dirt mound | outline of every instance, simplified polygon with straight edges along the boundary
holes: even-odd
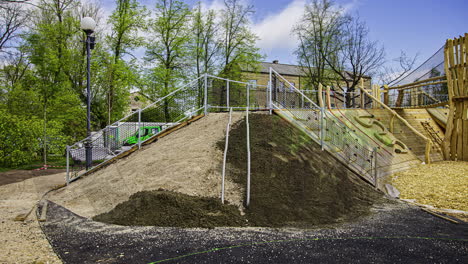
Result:
[[[269,226],[273,227],[288,226],[306,227],[312,225],[334,223],[349,220],[368,213],[373,201],[383,196],[379,193],[334,158],[328,153],[324,151],[304,133],[277,116],[272,116],[260,114],[253,114],[248,117],[250,122],[251,162],[251,205],[245,212],[251,226]],[[230,134],[228,157],[228,163],[237,169],[229,171],[227,177],[245,187],[246,182],[246,125],[244,120],[236,124]],[[225,141],[221,140],[217,144],[220,149],[224,149]]]
[[[111,211],[94,217],[93,220],[108,223],[121,225],[144,226],[186,227],[185,228],[198,227],[211,228],[219,226],[245,226],[246,222],[245,218],[241,216],[237,206],[225,204],[221,204],[220,200],[215,198],[189,196],[189,195],[162,190],[156,191],[145,191],[136,193],[131,196],[129,200],[118,205]]]
[[[228,113],[210,113],[209,115],[187,126],[172,133],[120,160],[88,176],[84,177],[64,188],[48,195],[47,199],[67,208],[77,214],[86,217],[92,217],[110,211],[119,204],[128,200],[131,195],[140,191],[146,191],[157,190],[161,188],[168,190],[195,196],[219,197],[221,181],[221,164],[224,153],[215,147],[217,142],[225,137],[225,131],[228,120]],[[229,203],[241,206],[241,187],[231,181],[226,181],[226,193]],[[233,113],[233,122],[239,121],[244,113]]]

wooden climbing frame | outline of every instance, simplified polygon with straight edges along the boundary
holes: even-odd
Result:
[[[468,32],[464,35],[454,39],[447,39],[444,53],[445,61],[445,71],[447,78],[449,98],[449,113],[443,148],[445,160],[459,160],[468,161]]]

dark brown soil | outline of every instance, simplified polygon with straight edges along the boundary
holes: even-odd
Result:
[[[202,197],[196,197],[174,192],[161,190],[155,191],[144,191],[133,194],[128,201],[118,205],[111,211],[94,217],[93,220],[113,224],[132,226],[153,226],[176,227],[198,227],[211,228],[219,226],[245,226],[246,222],[245,218],[241,216],[237,206],[226,204],[222,205],[219,199]]]
[[[22,181],[30,178],[60,173],[67,171],[64,169],[48,169],[46,170],[12,170],[4,172],[0,172],[0,186],[3,185],[9,184]]]
[[[327,152],[321,150],[319,145],[314,142],[305,134],[277,116],[272,116],[261,114],[253,114],[249,116],[251,153],[251,201],[246,213],[250,225],[276,227],[287,226],[306,227],[321,224],[328,224],[347,221],[368,213],[373,201],[383,196],[340,163]],[[238,169],[229,171],[227,177],[231,177],[235,182],[246,185],[246,126],[245,121],[240,121],[230,133],[229,141],[228,160],[229,165]],[[217,144],[220,149],[224,149],[224,141]]]

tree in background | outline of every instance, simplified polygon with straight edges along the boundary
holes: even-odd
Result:
[[[335,6],[332,1],[326,0],[315,0],[306,5],[303,17],[299,23],[295,27],[294,32],[299,40],[299,45],[295,52],[297,56],[299,64],[306,77],[306,81],[305,86],[315,90],[320,82],[325,85],[330,85],[336,81],[339,77],[329,67],[325,58],[332,57],[336,57],[339,49],[342,36],[342,26],[349,21],[349,16],[343,15],[343,10]]]
[[[138,47],[143,45],[144,38],[139,36],[138,32],[145,28],[145,18],[147,15],[146,9],[139,4],[136,0],[116,0],[116,8],[110,17],[108,22],[112,28],[111,33],[106,38],[111,55],[106,63],[107,72],[105,74],[108,81],[106,84],[108,88],[107,95],[107,112],[108,116],[107,125],[111,124],[113,120],[120,119],[128,106],[128,102],[131,88],[135,82],[136,77],[135,72],[132,68],[132,62],[124,60],[122,56],[126,55],[133,56],[131,51]]]
[[[326,84],[338,79],[336,88],[346,93],[346,104],[351,106],[352,97],[351,93],[354,92],[361,79],[367,76],[374,74],[384,61],[384,50],[377,42],[369,40],[367,26],[356,16],[353,17],[346,14],[330,0],[314,0],[310,5],[306,6],[304,18],[296,29],[296,33],[301,41],[301,43],[296,53],[302,66],[304,66],[306,71],[309,71],[310,81],[313,84],[321,83]]]
[[[12,48],[12,42],[18,38],[18,34],[21,28],[26,24],[27,20],[27,13],[25,9],[21,5],[17,3],[4,2],[0,2],[0,54],[6,52],[8,48]]]
[[[381,67],[384,61],[384,49],[375,41],[369,40],[368,35],[369,30],[366,25],[358,17],[354,17],[349,22],[344,24],[343,35],[339,44],[336,44],[339,46],[337,56],[330,57],[323,55],[331,69],[342,78],[340,80],[346,84],[346,105],[351,105],[352,99],[353,99],[351,93],[355,91],[357,86],[361,80],[368,76],[375,74],[377,70]]]
[[[383,85],[390,85],[404,76],[412,70],[414,66],[419,54],[417,54],[413,57],[409,57],[404,51],[401,51],[400,56],[397,58],[393,59],[394,62],[398,62],[398,69],[390,66],[383,66],[378,74],[379,82]]]
[[[221,44],[220,51],[220,70],[219,75],[224,78],[238,80],[242,79],[242,70],[247,69],[254,71],[259,68],[259,63],[262,58],[256,45],[258,38],[251,30],[250,25],[250,16],[255,12],[252,5],[245,6],[238,0],[224,0],[224,7],[221,11],[219,40]],[[245,86],[233,83],[231,83],[229,88],[230,96],[230,100],[234,102],[246,102]],[[221,90],[214,92],[213,96],[218,98],[220,106],[225,104],[227,88],[219,81],[216,81]]]
[[[195,75],[198,79],[203,73],[214,73],[216,60],[220,50],[220,43],[217,39],[217,32],[220,26],[215,22],[216,14],[214,10],[203,11],[201,4],[199,2],[192,12],[192,21],[191,26],[192,38],[189,44],[190,55],[195,63]]]
[[[250,21],[249,18],[254,12],[253,6],[246,6],[242,4],[240,0],[224,0],[224,8],[221,12],[221,34],[220,38],[221,46],[221,75],[227,78],[240,79],[241,67],[248,68],[257,68],[258,64],[262,57],[259,53],[259,49],[255,45],[258,38],[251,30],[249,26]]]
[[[188,23],[191,13],[187,4],[179,1],[171,0],[158,0],[156,6],[155,18],[149,22],[149,32],[146,54],[146,60],[154,65],[149,74],[149,82],[145,90],[146,94],[154,101],[159,97],[163,97],[173,91],[177,83],[184,79],[185,75],[184,69],[188,67],[186,60],[188,51],[187,48],[190,37]],[[163,103],[164,105],[164,117],[166,121],[172,120],[169,112],[170,99],[166,98]]]
[[[194,73],[192,73],[196,78],[200,78],[205,73],[214,74],[216,64],[216,60],[220,53],[220,43],[217,39],[217,32],[220,26],[215,22],[216,14],[214,10],[203,11],[200,2],[192,11],[191,32],[192,34],[190,42],[188,43],[189,55],[194,66],[193,69]],[[204,91],[203,80],[200,80],[198,84],[198,90],[199,106],[203,105],[203,95]]]

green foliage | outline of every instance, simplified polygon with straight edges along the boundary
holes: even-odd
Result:
[[[3,167],[13,167],[30,162],[38,157],[38,151],[40,150],[39,141],[33,139],[39,139],[41,130],[38,127],[39,123],[37,119],[27,119],[14,115],[12,115],[5,111],[0,109],[0,165]]]
[[[258,67],[259,61],[264,57],[259,54],[259,49],[255,45],[258,38],[251,30],[249,26],[249,16],[254,13],[253,6],[245,6],[238,0],[226,0],[224,9],[221,12],[221,26],[222,36],[221,41],[222,67],[221,76],[232,79],[241,79],[241,69],[249,68],[254,69]]]
[[[182,2],[173,0],[159,0],[156,4],[156,18],[150,21],[149,33],[152,39],[147,43],[146,60],[157,65],[150,70],[149,84],[145,90],[146,94],[154,100],[159,97],[169,94],[184,77],[185,58],[187,55],[187,44],[190,39],[188,32],[188,23],[190,16],[190,11],[188,5]]]

